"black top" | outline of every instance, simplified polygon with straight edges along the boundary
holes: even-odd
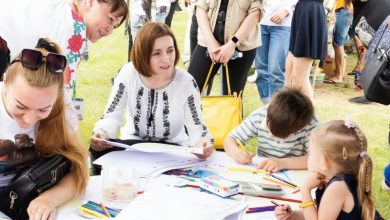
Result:
[[[338,214],[337,220],[356,220],[361,218],[361,209],[360,205],[358,201],[357,192],[357,179],[354,177],[350,175],[339,174],[335,176],[321,189],[317,189],[316,192],[316,199],[317,207],[319,207],[322,197],[327,187],[335,181],[344,181],[348,187],[349,191],[352,193],[354,201],[354,206],[351,212],[347,213],[342,210],[341,210],[339,216]]]

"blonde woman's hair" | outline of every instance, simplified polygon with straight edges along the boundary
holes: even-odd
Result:
[[[84,193],[89,175],[87,163],[87,148],[82,144],[81,139],[78,133],[70,133],[65,117],[64,96],[64,77],[63,73],[52,73],[47,70],[45,60],[36,71],[23,67],[21,62],[15,62],[10,65],[4,75],[4,84],[11,85],[17,77],[21,77],[25,79],[31,87],[44,88],[53,85],[58,85],[58,96],[48,117],[39,121],[39,127],[36,134],[35,141],[36,149],[43,156],[62,155],[69,159],[72,163],[72,169],[76,186],[77,193],[79,194]],[[52,51],[61,54],[59,46],[47,39],[45,39],[50,46]],[[48,54],[48,50],[41,48],[35,48],[45,56]]]
[[[373,196],[371,189],[373,164],[371,159],[367,153],[367,140],[365,136],[358,126],[354,122],[339,120],[332,120],[321,124],[313,130],[313,137],[316,138],[316,142],[322,153],[329,159],[335,163],[339,172],[343,174],[348,174],[356,177],[358,182],[357,185],[358,200],[362,209],[362,214],[361,219],[366,220],[370,220],[374,219],[375,211]]]

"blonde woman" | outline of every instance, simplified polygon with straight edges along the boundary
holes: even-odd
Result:
[[[55,185],[31,201],[27,210],[30,220],[44,219],[54,219],[56,214],[56,208],[84,192],[87,184],[88,175],[87,156],[87,150],[82,144],[76,131],[72,125],[68,124],[65,118],[64,95],[64,77],[63,72],[66,66],[66,58],[59,54],[60,50],[57,44],[52,43],[44,39],[40,39],[36,49],[24,49],[20,55],[12,61],[4,75],[4,81],[0,83],[1,98],[0,103],[0,120],[2,124],[0,128],[0,140],[13,140],[15,135],[22,134],[27,135],[34,141],[37,151],[43,156],[62,155],[72,162],[71,171]],[[16,171],[6,175],[0,172],[0,188],[9,184]]]

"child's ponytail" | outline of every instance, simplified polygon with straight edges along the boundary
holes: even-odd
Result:
[[[361,147],[361,151],[359,157],[359,171],[357,176],[358,178],[358,199],[361,206],[362,213],[361,214],[361,220],[370,220],[374,219],[375,212],[375,208],[373,198],[371,187],[372,183],[372,172],[373,168],[372,161],[367,152],[365,148],[366,144],[363,143],[365,139],[359,128],[355,127],[354,130],[359,141]]]

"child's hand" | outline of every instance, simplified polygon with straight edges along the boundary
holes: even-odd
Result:
[[[284,205],[277,206],[274,211],[275,217],[279,220],[287,220],[291,218],[292,216],[292,211],[290,206],[286,204],[282,204]]]
[[[325,176],[316,172],[311,172],[309,176],[307,178],[304,184],[303,183],[302,189],[309,190],[311,190],[318,187],[323,186],[326,182]]]
[[[240,164],[248,164],[252,162],[252,158],[254,157],[254,153],[247,151],[242,150],[238,148],[237,148],[236,152],[232,155],[231,155],[236,162]]]
[[[282,160],[274,158],[272,159],[267,159],[263,161],[261,161],[257,167],[257,169],[262,169],[271,172],[278,172],[280,170],[285,168]]]

